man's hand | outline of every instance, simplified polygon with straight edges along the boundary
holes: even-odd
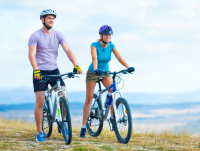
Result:
[[[38,69],[39,70],[34,70],[34,78],[38,80],[42,80],[42,76],[40,70]]]
[[[73,74],[82,74],[82,72],[81,68],[77,65],[75,65],[73,70]]]

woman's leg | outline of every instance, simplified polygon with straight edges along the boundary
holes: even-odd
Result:
[[[102,82],[105,87],[106,87],[110,86],[113,82],[111,77],[103,79],[102,78]],[[111,116],[113,116],[113,103],[111,106]],[[108,90],[109,93],[113,92],[112,91],[112,88]],[[114,97],[115,97],[115,96],[114,95]]]
[[[89,114],[90,108],[92,101],[95,87],[96,83],[97,82],[86,82],[86,98],[83,110],[83,118],[82,125],[86,125],[86,122]]]

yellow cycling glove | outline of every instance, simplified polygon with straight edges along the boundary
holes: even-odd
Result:
[[[34,70],[34,77],[39,76],[41,76],[41,73],[39,69],[38,70]]]
[[[80,67],[77,65],[75,67],[74,65],[73,74],[77,74],[78,71],[82,71]]]

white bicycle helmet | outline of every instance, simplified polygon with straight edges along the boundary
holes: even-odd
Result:
[[[51,15],[55,16],[56,19],[56,15],[57,15],[55,11],[51,9],[44,9],[40,14],[40,19],[43,17],[47,15]]]

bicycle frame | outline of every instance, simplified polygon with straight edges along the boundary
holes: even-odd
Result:
[[[66,97],[66,91],[61,89],[60,82],[61,81],[57,80],[57,84],[55,85],[50,89],[46,92],[45,97],[46,98],[44,102],[44,105],[46,100],[47,100],[51,101],[49,102],[50,108],[50,113],[52,116],[52,122],[56,122],[57,121],[61,122],[62,118],[61,120],[60,107],[60,106],[59,102],[58,102],[60,98],[65,97]],[[52,110],[52,91],[55,90],[55,95],[54,106]],[[56,118],[56,112],[58,116]],[[58,95],[61,93],[63,95]]]
[[[121,92],[120,94],[120,91],[117,90],[116,84],[115,80],[110,86],[103,90],[101,90],[101,85],[100,80],[98,81],[99,87],[99,95],[95,100],[92,107],[92,109],[95,104],[98,98],[99,99],[100,99],[102,94],[112,88],[113,88],[111,94],[112,94],[110,98],[109,97],[109,101],[108,104],[106,108],[105,114],[102,118],[99,112],[98,110],[98,113],[100,120],[104,120],[103,121],[107,120],[107,117],[111,107],[112,102],[113,102],[114,114],[115,114],[116,122],[119,120],[118,117],[117,113],[116,112],[116,98],[114,97],[116,93],[119,93],[122,98]],[[123,111],[125,114],[125,110],[123,107]]]

